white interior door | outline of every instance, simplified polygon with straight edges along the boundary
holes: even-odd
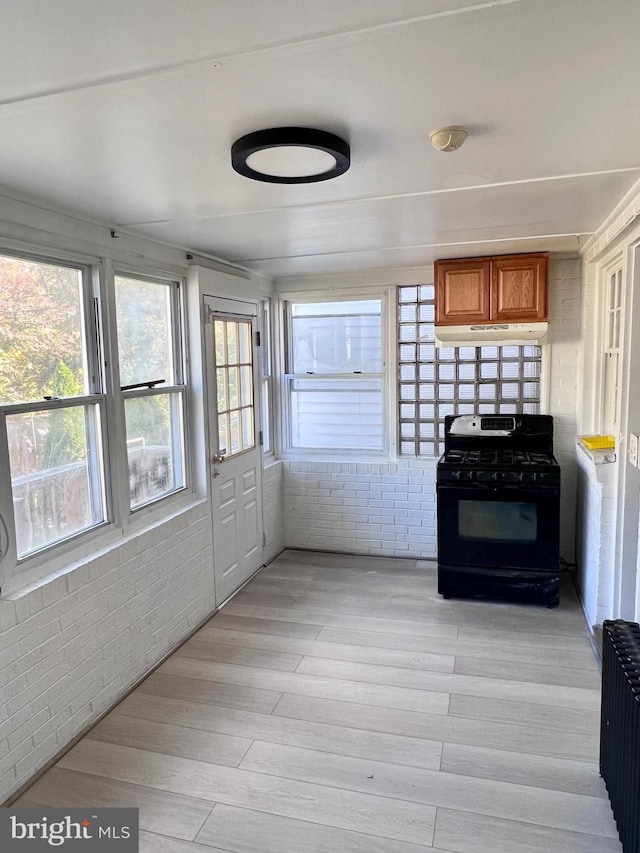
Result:
[[[205,297],[205,308],[209,321],[206,326],[207,350],[210,446],[211,450],[210,467],[213,519],[214,573],[217,605],[221,603],[263,564],[262,470],[261,449],[259,441],[259,388],[254,367],[257,363],[256,304],[229,299]]]

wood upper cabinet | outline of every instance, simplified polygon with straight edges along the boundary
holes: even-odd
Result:
[[[490,318],[491,303],[490,294],[490,260],[485,258],[444,261],[435,262],[436,282],[436,325],[463,325],[488,322]]]
[[[527,255],[518,255],[435,261],[436,298],[436,325],[467,325],[497,322],[536,322],[547,320],[547,253],[539,253]]]
[[[525,255],[527,256],[500,257],[492,260],[491,300],[491,315],[493,320],[516,322],[532,322],[547,320],[547,255]]]

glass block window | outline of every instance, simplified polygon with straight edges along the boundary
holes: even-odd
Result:
[[[398,365],[399,455],[438,457],[443,452],[444,420],[446,415],[461,414],[491,415],[495,414],[540,413],[541,348],[537,345],[440,347],[435,347],[434,304],[435,289],[433,285],[398,287]]]

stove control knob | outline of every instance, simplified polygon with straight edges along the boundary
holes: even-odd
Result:
[[[527,472],[521,472],[519,476],[520,481],[523,482],[528,482],[530,479],[530,474]]]

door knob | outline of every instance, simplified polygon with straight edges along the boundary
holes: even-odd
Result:
[[[221,463],[224,461],[225,457],[222,455],[217,453],[212,456],[212,460],[210,460],[214,463]]]

